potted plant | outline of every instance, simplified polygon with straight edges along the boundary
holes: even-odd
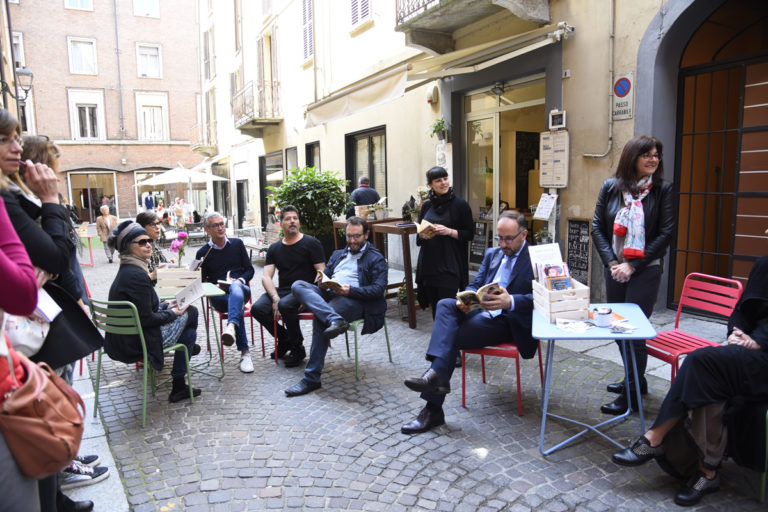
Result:
[[[439,118],[433,122],[430,126],[430,136],[432,137],[437,136],[439,140],[446,140],[448,132],[450,127],[444,118]]]
[[[537,244],[547,244],[552,242],[552,235],[547,228],[542,228],[534,233],[534,238]]]
[[[346,192],[347,180],[338,177],[332,171],[321,171],[312,166],[301,169],[290,170],[282,184],[278,187],[265,187],[273,192],[272,198],[277,206],[282,207],[289,204],[295,206],[299,212],[302,231],[320,239],[328,255],[333,247],[333,222],[336,217],[344,214],[348,207],[352,205],[349,193]]]

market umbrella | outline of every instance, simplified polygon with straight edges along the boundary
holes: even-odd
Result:
[[[188,182],[188,192],[187,203],[189,203],[193,183],[206,183],[210,181],[228,181],[228,179],[211,174],[200,172],[180,166],[164,172],[142,181],[137,184],[140,186],[154,186],[179,183]]]

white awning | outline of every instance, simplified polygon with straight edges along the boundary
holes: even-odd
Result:
[[[430,57],[410,63],[408,67],[408,81],[417,80],[426,80],[461,74],[476,72],[561,40],[567,37],[574,28],[565,22],[542,27],[523,33],[441,55]]]
[[[307,117],[306,128],[313,127],[337,119],[342,118],[400,97],[404,94],[405,90],[407,70],[407,66],[401,66],[387,72],[373,76],[346,89],[341,90],[318,102],[311,104],[307,107]]]

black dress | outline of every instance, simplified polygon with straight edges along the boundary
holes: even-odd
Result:
[[[738,414],[748,405],[768,401],[768,257],[763,257],[756,262],[750,274],[746,288],[729,321],[728,333],[737,327],[750,336],[761,346],[760,351],[735,345],[699,349],[687,356],[662,404],[659,414],[652,429],[669,419],[683,417],[690,410],[721,402],[727,402],[726,417]],[[765,436],[746,436],[730,428],[728,452],[742,451],[746,453],[759,451],[755,444],[760,441],[765,442]],[[730,423],[738,430],[743,422]]]
[[[418,301],[422,309],[431,306],[434,317],[434,307],[440,298],[453,296],[458,290],[462,290],[468,285],[468,245],[474,234],[474,228],[471,208],[465,200],[455,196],[451,188],[445,195],[437,197],[430,191],[430,199],[422,205],[419,217],[419,223],[423,218],[434,224],[441,224],[458,232],[458,240],[448,236],[436,236],[430,239],[417,238],[416,242],[420,249],[416,272],[416,281],[418,288]]]

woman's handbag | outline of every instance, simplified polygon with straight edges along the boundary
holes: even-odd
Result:
[[[9,372],[15,386],[6,394],[0,407],[0,430],[22,473],[31,478],[40,479],[59,472],[77,455],[84,429],[85,406],[80,396],[44,363],[35,364],[21,354],[17,354],[25,371],[26,379],[20,384],[14,373]],[[10,369],[14,366],[8,349],[6,354]]]
[[[77,302],[68,292],[53,282],[49,282],[43,287],[62,310],[50,324],[50,329],[40,350],[29,358],[35,362],[44,362],[53,368],[59,368],[65,365],[76,361],[102,347],[104,343],[104,339],[96,327]]]

